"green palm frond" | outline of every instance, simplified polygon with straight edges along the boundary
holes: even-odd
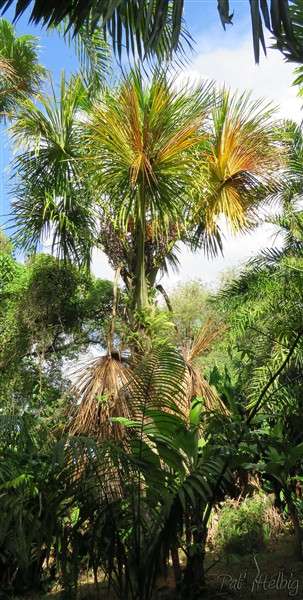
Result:
[[[121,4],[111,0],[105,3],[98,0],[91,0],[87,1],[79,0],[63,6],[56,0],[51,0],[46,7],[35,0],[31,13],[30,20],[35,23],[41,23],[47,27],[56,26],[63,22],[68,22],[68,28],[72,28],[76,35],[85,26],[89,27],[90,34],[100,27],[104,30],[104,37],[110,36],[114,51],[120,59],[124,48],[128,54],[137,55],[141,59],[145,56],[155,55],[159,58],[171,58],[173,52],[182,51],[182,43],[186,41],[189,46],[191,38],[183,22],[183,2],[171,2],[171,0],[151,1],[140,0],[138,4],[130,0]],[[15,14],[15,20],[30,6],[30,0],[23,0],[17,3]],[[0,0],[0,8],[6,10],[13,0]]]
[[[111,74],[112,53],[110,45],[105,41],[104,30],[101,28],[96,28],[92,31],[90,23],[83,24],[76,35],[73,34],[72,29],[68,28],[68,23],[66,22],[57,25],[56,29],[63,38],[69,45],[73,45],[80,64],[80,71],[86,86],[89,90],[90,96],[94,96],[105,86],[107,76]]]
[[[38,43],[38,38],[29,35],[19,36],[16,35],[13,25],[4,19],[0,19],[0,111],[7,114],[25,96],[29,96],[38,92],[40,87],[46,76],[46,70],[40,65],[38,55],[39,48]]]
[[[91,196],[80,176],[78,159],[80,155],[78,125],[78,115],[82,105],[87,99],[86,91],[80,78],[76,78],[67,83],[63,73],[58,99],[53,87],[52,95],[44,94],[39,96],[43,109],[39,109],[30,99],[24,101],[20,112],[14,121],[10,131],[17,151],[22,146],[22,152],[18,154],[14,161],[14,184],[12,188],[12,211],[17,229],[16,242],[26,249],[32,250],[46,239],[58,256],[75,258],[79,263],[84,262],[89,263],[92,240],[97,224],[97,216],[91,205]]]
[[[275,7],[273,1],[271,2],[272,10],[271,20],[272,20],[271,28],[275,38],[276,38],[276,43],[272,46],[279,49],[283,54],[286,60],[290,62],[303,63],[303,57],[302,45],[303,39],[303,23],[302,8],[300,0],[294,0],[290,3],[285,3],[280,0],[278,7]]]
[[[260,251],[260,253],[256,256],[251,259],[248,264],[256,275],[259,271],[260,275],[265,274],[269,275],[273,270],[278,268],[280,262],[283,257],[284,251],[276,248],[268,248]]]
[[[10,80],[10,83],[13,83],[17,76],[17,74],[12,64],[11,60],[8,59],[2,56],[0,56],[0,66],[1,78],[6,77],[9,82]]]
[[[165,51],[166,57],[179,48],[183,39],[190,41],[189,33],[185,32],[182,18],[184,3],[178,0],[166,0],[147,2],[145,0],[135,3],[130,0],[122,5],[110,0],[104,3],[99,0],[91,0],[87,3],[82,0],[76,0],[68,5],[63,5],[57,0],[52,0],[45,6],[35,0],[31,13],[30,20],[36,23],[42,23],[47,26],[57,25],[66,19],[71,27],[77,32],[84,24],[91,23],[92,30],[101,25],[111,37],[114,48],[120,58],[124,43],[128,52],[138,53],[140,59],[144,54],[159,53]],[[255,61],[259,63],[260,51],[260,44],[266,55],[266,50],[264,34],[264,26],[271,32],[276,40],[275,47],[282,51],[287,59],[296,62],[302,62],[302,14],[300,0],[249,0],[250,7]],[[232,23],[234,13],[230,14],[229,0],[218,0],[217,6],[223,27]],[[15,11],[15,20],[30,6],[30,0],[18,0]],[[0,7],[6,9],[12,4],[12,0],[0,0]],[[203,20],[203,10],[200,16]]]
[[[250,0],[250,6],[252,29],[254,54],[256,63],[259,63],[260,55],[260,45],[266,55],[266,46],[264,34],[264,26],[272,34],[275,41],[273,47],[280,50],[288,61],[302,63],[303,59],[302,47],[303,31],[303,26],[302,9],[300,0]],[[226,24],[231,24],[234,14],[229,14],[229,0],[218,0],[218,8],[224,29]]]

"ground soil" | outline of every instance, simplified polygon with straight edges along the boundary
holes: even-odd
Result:
[[[210,568],[205,577],[210,587],[209,598],[221,598],[237,600],[288,600],[292,598],[303,600],[303,565],[294,541],[294,536],[289,533],[279,535],[276,539],[268,541],[265,551],[257,553],[253,556],[245,556],[241,559],[230,561],[218,560],[215,565],[216,557],[214,553],[209,554],[206,562]]]
[[[275,539],[268,542],[265,550],[252,556],[234,557],[227,559],[219,558],[214,551],[209,551],[205,560],[206,576],[206,588],[195,599],[208,600],[219,599],[232,600],[289,600],[293,597],[297,600],[303,600],[303,563],[299,558],[292,534],[288,532],[279,534]],[[114,594],[108,594],[108,590],[101,584],[97,591],[92,574],[84,574],[80,580],[76,600],[115,600]],[[167,579],[159,579],[155,599],[160,600],[173,600],[179,598],[175,588],[173,573],[171,568],[168,573]],[[15,600],[63,600],[64,596],[62,590],[58,586],[48,593],[43,595],[30,595],[13,599]]]

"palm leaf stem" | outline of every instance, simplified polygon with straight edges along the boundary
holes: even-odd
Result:
[[[113,348],[113,343],[115,328],[115,323],[117,314],[118,296],[118,282],[121,270],[121,266],[119,266],[116,270],[113,286],[114,297],[113,300],[113,305],[111,321],[110,326],[107,349],[108,349],[108,354],[110,354]]]

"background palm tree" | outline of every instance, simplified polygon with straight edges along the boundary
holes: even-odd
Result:
[[[16,170],[20,172],[20,178],[14,192],[13,210],[21,244],[24,249],[29,250],[38,246],[39,242],[48,240],[56,254],[74,259],[81,263],[89,263],[95,228],[95,218],[91,209],[91,196],[85,182],[81,182],[78,159],[82,156],[78,128],[79,113],[82,105],[89,106],[89,97],[81,78],[73,77],[68,84],[63,73],[58,96],[53,85],[50,91],[38,95],[40,104],[24,99],[22,106],[11,127],[11,131],[17,147],[22,146],[23,151],[19,153],[15,161]],[[27,236],[25,223],[28,219],[31,223],[31,235]],[[24,197],[27,192],[33,200],[28,203]]]
[[[38,38],[29,35],[17,36],[13,26],[4,19],[0,19],[0,114],[7,114],[20,101],[23,96],[30,96],[38,92],[41,85],[46,76],[46,70],[40,65],[38,55]]]

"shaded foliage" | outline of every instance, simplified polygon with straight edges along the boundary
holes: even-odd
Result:
[[[148,2],[142,0],[138,3],[129,1],[120,5],[110,0],[104,2],[93,0],[87,3],[82,0],[71,1],[63,6],[56,0],[52,0],[45,6],[35,0],[33,6],[31,0],[19,0],[15,9],[15,18],[21,15],[27,8],[31,7],[30,20],[36,23],[41,23],[48,27],[67,20],[68,28],[73,27],[76,33],[86,24],[91,31],[101,26],[111,38],[114,49],[120,59],[124,42],[128,53],[138,53],[139,58],[153,54],[171,57],[173,51],[180,49],[180,42],[184,39],[189,41],[190,37],[184,26],[183,19],[183,2],[166,0]],[[302,62],[302,14],[300,0],[254,0],[249,3],[250,7],[255,61],[259,63],[260,44],[266,54],[263,24],[273,35],[276,40],[276,45],[290,61]],[[232,23],[234,13],[230,14],[229,0],[219,0],[217,6],[223,27]],[[0,0],[0,6],[5,10],[12,4],[12,0]]]
[[[49,255],[37,255],[29,260],[26,265],[22,265],[6,254],[0,252],[1,279],[0,294],[1,351],[0,365],[1,373],[1,402],[10,404],[12,410],[17,407],[30,406],[35,410],[47,410],[47,406],[60,397],[66,384],[62,372],[66,360],[75,358],[92,344],[100,347],[106,340],[113,299],[112,283],[106,281],[95,280],[89,275],[80,271],[75,267],[58,260]],[[69,380],[66,372],[65,379]]]

